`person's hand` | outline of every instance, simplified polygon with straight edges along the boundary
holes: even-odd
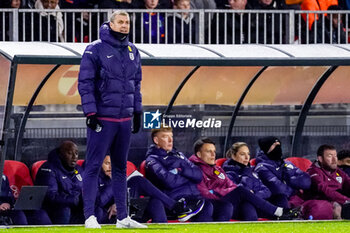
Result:
[[[138,132],[139,132],[141,125],[141,117],[142,113],[134,113],[133,118],[133,124],[132,133],[135,134]]]
[[[0,211],[5,211],[9,210],[11,206],[10,205],[9,203],[2,203],[0,206]]]
[[[97,116],[98,115],[95,114],[87,116],[86,123],[87,126],[91,129],[97,132],[100,132],[102,130],[102,126],[101,122],[97,119]]]
[[[111,219],[111,217],[117,214],[116,204],[112,204],[114,205],[110,206],[107,212],[108,212],[108,219]]]

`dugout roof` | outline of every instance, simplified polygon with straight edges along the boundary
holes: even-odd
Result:
[[[298,133],[301,135],[303,125],[309,109],[312,104],[329,103],[350,103],[350,95],[348,91],[350,84],[350,45],[172,45],[138,44],[143,66],[143,80],[142,84],[143,104],[151,106],[168,106],[166,112],[170,112],[173,105],[189,105],[206,104],[235,106],[228,134],[229,136],[241,105],[303,105],[300,115],[296,133],[293,144],[297,145]],[[0,42],[0,140],[9,127],[9,117],[13,106],[26,106],[52,104],[80,104],[80,98],[77,89],[77,80],[81,56],[87,44],[77,43],[17,42]],[[22,120],[27,120],[25,115]]]

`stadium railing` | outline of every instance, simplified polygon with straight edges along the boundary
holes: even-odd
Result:
[[[298,44],[321,43],[333,43],[337,44],[348,43],[349,21],[349,11],[306,11],[284,10],[190,10],[134,10],[128,10],[131,16],[131,41],[137,43],[168,43],[223,44]],[[53,10],[21,9],[0,9],[0,41],[40,41],[63,42],[90,42],[100,37],[98,31],[101,24],[109,19],[113,9],[69,9]],[[175,26],[176,19],[188,15],[186,21],[182,20],[179,25]],[[179,34],[177,39],[171,34]],[[334,19],[342,19],[333,23]],[[59,17],[63,20],[55,20]]]

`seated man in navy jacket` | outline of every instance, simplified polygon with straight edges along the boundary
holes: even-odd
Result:
[[[258,154],[256,160],[257,164],[255,170],[258,174],[264,185],[270,189],[272,195],[268,200],[275,205],[287,208],[289,207],[288,199],[293,195],[300,189],[305,190],[310,188],[311,182],[310,176],[305,172],[302,171],[291,163],[282,159],[282,154],[281,143],[279,139],[272,136],[268,136],[259,139],[258,143],[261,150]]]
[[[198,221],[211,221],[212,219],[213,205],[209,202],[204,203],[197,187],[197,184],[201,182],[202,178],[202,173],[200,169],[186,158],[182,153],[173,148],[173,134],[171,128],[162,126],[161,128],[152,130],[151,136],[154,143],[149,148],[146,155],[146,173],[151,182],[166,194],[175,200],[186,199],[188,203],[194,203],[194,207],[191,207],[192,211],[183,216],[179,216],[179,220],[186,220],[195,215],[197,215],[191,220]]]
[[[127,182],[129,193],[129,198],[139,198],[140,196],[149,197],[149,201],[146,206],[144,215],[138,217],[142,218],[141,222],[147,221],[151,218],[153,223],[166,223],[167,221],[166,209],[178,216],[188,216],[187,213],[191,212],[186,205],[183,200],[177,202],[165,194],[156,187],[140,173],[137,170],[128,175]],[[115,223],[115,217],[117,210],[114,201],[111,179],[112,174],[111,169],[111,160],[109,155],[107,155],[103,162],[101,171],[99,175],[98,186],[98,193],[95,208],[95,215],[99,223],[105,224],[108,223]],[[180,221],[184,219],[181,217]]]
[[[49,215],[52,221],[52,223],[57,224],[82,223],[84,222],[82,201],[81,197],[82,187],[82,168],[78,165],[76,163],[78,159],[78,149],[76,144],[71,141],[64,141],[60,146],[60,147],[53,150],[49,153],[47,162],[44,163],[39,170],[36,177],[35,184],[48,186],[48,189],[43,206]]]

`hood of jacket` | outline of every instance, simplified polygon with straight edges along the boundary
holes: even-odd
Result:
[[[75,170],[77,165],[76,164],[75,168],[70,171],[66,169],[63,165],[59,155],[59,148],[56,148],[50,152],[48,156],[48,163],[49,163],[56,167],[60,170],[64,172],[65,173],[69,174],[73,174]]]
[[[129,36],[127,36],[127,38],[125,40],[121,41],[116,38],[111,34],[111,30],[112,30],[110,27],[109,22],[104,22],[100,28],[100,39],[105,42],[109,44],[114,47],[123,47],[128,45],[129,40]]]

